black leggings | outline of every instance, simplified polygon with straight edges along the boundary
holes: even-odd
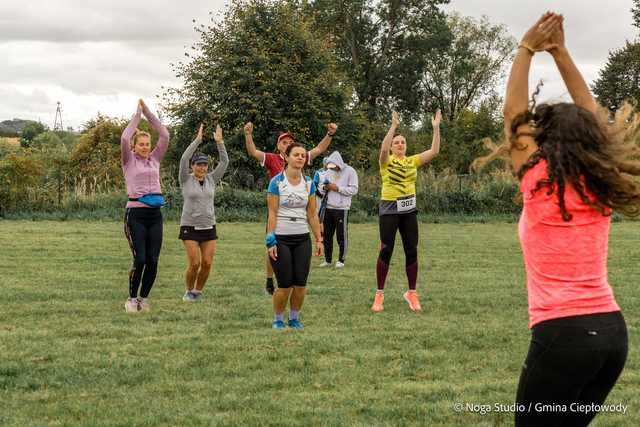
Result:
[[[270,257],[270,261],[277,279],[278,288],[289,288],[293,286],[305,286],[310,269],[311,255],[312,250],[310,237],[307,233],[296,235],[276,235],[277,243],[277,258],[275,261]]]
[[[160,252],[162,244],[163,230],[163,220],[160,208],[127,208],[125,211],[124,230],[133,255],[133,263],[129,275],[129,298],[137,298],[141,280],[143,285],[140,290],[140,297],[147,298],[155,280]]]
[[[603,403],[616,382],[625,364],[628,348],[627,331],[623,315],[619,312],[575,316],[555,319],[542,322],[534,326],[528,354],[524,363],[518,387],[516,399],[519,409],[515,415],[516,426],[587,426],[598,412],[585,410],[585,405],[599,405]]]
[[[332,263],[333,245],[333,240],[334,234],[336,234],[339,248],[339,261],[344,263],[348,247],[348,210],[332,209],[327,208],[323,219],[324,235],[325,262]]]
[[[376,272],[378,289],[383,291],[395,243],[396,232],[399,230],[401,237],[405,254],[405,267],[408,281],[409,289],[415,290],[418,270],[417,255],[417,249],[419,238],[418,231],[417,212],[411,212],[413,213],[381,215],[379,218],[379,224],[381,247],[376,268]]]

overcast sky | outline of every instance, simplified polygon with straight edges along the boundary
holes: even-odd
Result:
[[[15,0],[1,0],[0,8],[0,121],[13,118],[35,119],[52,127],[57,101],[62,102],[64,126],[78,127],[99,112],[118,117],[129,117],[135,109],[136,100],[142,96],[152,107],[156,105],[156,96],[162,93],[161,86],[176,86],[181,83],[175,78],[170,63],[179,61],[196,38],[192,19],[207,23],[209,12],[216,14],[224,9],[224,0],[188,0],[184,1],[154,0],[98,0],[30,0],[22,2]],[[564,14],[567,43],[579,67],[589,82],[596,78],[608,55],[608,50],[620,47],[637,35],[631,17],[632,0],[546,0],[513,2],[508,0],[453,0],[446,10],[455,10],[464,15],[479,17],[486,14],[492,22],[505,24],[513,36],[520,39],[525,30],[548,8]],[[561,99],[566,93],[550,59],[536,56],[531,79],[532,83],[543,77],[546,81],[543,97],[547,99]]]

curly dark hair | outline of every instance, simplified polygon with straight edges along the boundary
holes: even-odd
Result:
[[[640,175],[640,151],[637,131],[640,119],[629,104],[625,104],[612,119],[606,109],[602,108],[595,114],[572,103],[542,104],[535,107],[535,95],[528,110],[515,117],[511,124],[512,139],[499,147],[484,144],[493,149],[493,153],[474,162],[474,167],[482,166],[494,158],[507,156],[512,149],[523,149],[516,140],[523,134],[516,131],[523,124],[529,123],[538,148],[516,173],[521,180],[526,172],[543,159],[547,162],[547,178],[538,181],[532,194],[546,187],[549,196],[557,190],[560,210],[563,220],[570,221],[573,217],[566,209],[564,197],[567,184],[572,186],[584,203],[592,207],[604,215],[610,215],[615,210],[630,216],[640,215],[640,184],[633,178]]]

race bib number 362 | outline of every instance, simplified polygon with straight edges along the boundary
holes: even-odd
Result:
[[[417,196],[413,195],[411,196],[406,198],[400,199],[397,200],[397,211],[399,212],[403,212],[415,209],[416,207],[416,197]]]

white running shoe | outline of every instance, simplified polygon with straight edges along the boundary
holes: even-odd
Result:
[[[346,265],[343,262],[337,261],[335,265],[336,268],[342,268]]]
[[[138,300],[135,298],[128,298],[124,305],[125,311],[125,312],[130,313],[137,313],[139,310],[138,304]]]
[[[140,311],[143,312],[149,312],[151,311],[151,307],[149,303],[146,298],[139,298],[138,301],[138,306]]]
[[[325,261],[324,261],[318,266],[322,268],[323,268],[331,265],[332,264]]]
[[[195,301],[194,294],[190,291],[186,291],[182,299],[185,302],[191,302]]]

